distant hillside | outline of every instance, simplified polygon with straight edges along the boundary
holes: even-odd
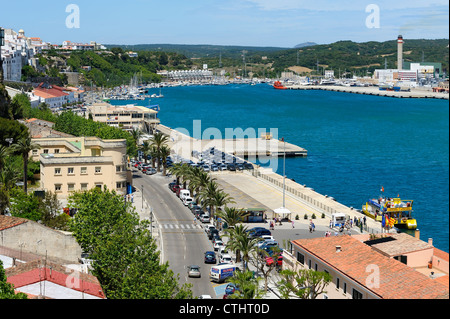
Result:
[[[314,46],[318,44],[314,42],[306,42],[304,43],[299,44],[293,47],[296,48],[302,48],[312,46]]]
[[[250,56],[254,54],[274,52],[287,49],[288,48],[274,47],[263,47],[241,46],[211,45],[195,45],[173,44],[139,44],[135,45],[104,45],[108,48],[119,47],[125,50],[140,51],[152,51],[175,52],[183,55],[189,58],[209,58],[222,56],[222,58],[242,59],[243,50],[247,51],[246,55]]]
[[[284,50],[268,54],[268,60],[273,62],[272,67],[277,73],[296,65],[316,70],[318,63],[321,71],[324,68],[343,72],[348,71],[360,74],[366,74],[366,72],[372,72],[378,68],[384,68],[386,62],[388,68],[397,68],[397,42],[393,40],[394,41],[357,43],[350,41],[341,41],[331,44],[310,46],[298,49]],[[404,50],[404,62],[441,62],[444,72],[448,73],[449,67],[449,39],[426,40],[424,39],[405,39]]]

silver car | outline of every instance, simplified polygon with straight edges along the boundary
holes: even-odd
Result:
[[[189,265],[191,266],[187,266],[188,276],[188,277],[201,278],[201,276],[200,267],[196,265]]]

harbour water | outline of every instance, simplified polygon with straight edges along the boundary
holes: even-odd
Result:
[[[433,238],[435,247],[449,252],[449,100],[423,99],[399,99],[337,92],[317,91],[279,91],[263,84],[259,85],[197,86],[165,88],[163,93],[165,98],[148,101],[135,101],[139,105],[159,104],[161,109],[159,114],[162,124],[175,128],[184,128],[193,133],[193,120],[201,120],[202,129],[217,128],[224,134],[226,128],[268,128],[277,128],[279,137],[284,137],[288,142],[308,149],[308,158],[286,158],[286,175],[297,182],[313,188],[319,193],[333,197],[342,204],[360,209],[367,200],[382,195],[380,190],[383,185],[385,196],[414,200],[414,215],[418,222],[422,240]],[[277,172],[282,175],[283,169],[281,159]],[[126,101],[115,101],[114,104],[126,104]]]

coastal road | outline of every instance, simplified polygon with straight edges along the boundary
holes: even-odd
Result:
[[[204,264],[204,251],[213,250],[213,246],[208,239],[202,226],[200,223],[194,223],[194,217],[188,208],[184,206],[177,196],[169,190],[168,185],[172,180],[159,174],[151,176],[147,176],[136,170],[133,170],[133,183],[136,188],[140,190],[143,184],[144,196],[145,199],[152,209],[156,221],[152,231],[160,233],[162,260],[164,262],[169,262],[170,269],[176,274],[180,276],[179,284],[188,283],[193,284],[193,296],[210,295],[214,298],[216,297],[213,286],[209,279],[209,274],[211,266]],[[186,267],[189,265],[197,265],[201,267],[202,278],[195,278],[188,278]]]

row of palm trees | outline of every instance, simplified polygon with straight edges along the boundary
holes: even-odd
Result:
[[[251,238],[248,234],[248,228],[242,224],[242,223],[249,214],[243,210],[233,207],[228,207],[229,204],[235,203],[232,197],[223,190],[212,176],[201,169],[186,164],[176,163],[173,167],[169,168],[169,172],[177,178],[177,184],[182,185],[184,189],[189,189],[191,193],[203,209],[209,208],[210,214],[212,219],[220,218],[228,226],[225,232],[225,236],[229,239],[226,247],[236,253],[236,262],[243,262],[244,269],[248,270],[248,263],[253,253],[257,251],[259,238]]]
[[[144,156],[145,163],[149,162],[148,161],[148,156],[150,155],[152,163],[152,169],[157,165],[157,173],[161,172],[161,167],[164,175],[166,175],[167,163],[167,157],[171,154],[171,150],[167,143],[168,143],[168,136],[163,133],[157,132],[148,140],[144,141],[142,145],[139,146],[139,150],[143,152]],[[132,134],[137,143],[139,140],[143,133],[138,130],[133,130]]]

